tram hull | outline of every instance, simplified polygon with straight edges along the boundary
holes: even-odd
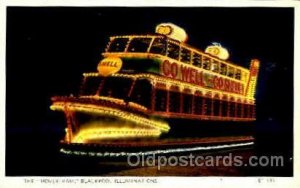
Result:
[[[84,143],[95,144],[100,144],[110,142],[132,142],[139,141],[148,142],[162,140],[180,140],[206,138],[210,138],[213,142],[212,138],[235,137],[253,137],[255,130],[255,121],[226,121],[204,120],[191,119],[175,118],[162,118],[159,120],[168,124],[170,128],[168,131],[164,131],[160,134],[151,136],[147,135],[139,135],[127,137],[118,136],[105,138],[101,138],[87,141]],[[83,113],[78,112],[73,114],[75,121],[78,125],[76,132],[72,133],[75,135],[82,130],[92,126],[95,129],[101,129],[110,127],[122,130],[125,126],[130,132],[130,128],[137,128],[149,130],[146,126],[144,128],[142,124],[138,125],[134,125],[127,121],[122,120],[117,118],[103,115],[94,115]],[[77,141],[72,141],[69,143],[82,143]],[[66,136],[65,142],[67,139],[67,134]]]

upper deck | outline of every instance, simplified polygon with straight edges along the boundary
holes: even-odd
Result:
[[[216,74],[231,79],[238,81],[247,81],[249,74],[249,69],[243,67],[235,64],[231,62],[223,60],[202,51],[196,48],[192,47],[185,43],[174,40],[163,35],[155,34],[157,35],[132,35],[116,36],[110,37],[110,40],[103,54],[106,58],[111,55],[115,55],[119,57],[150,57],[161,56],[166,57],[179,62],[189,65],[191,65],[196,68],[212,74]]]
[[[203,89],[209,90],[212,92],[216,91],[234,94],[244,97],[254,99],[258,71],[259,67],[259,61],[255,59],[251,61],[249,69],[243,67],[235,64],[227,60],[229,56],[228,51],[219,44],[214,44],[206,48],[205,52],[196,48],[192,47],[185,43],[187,35],[183,29],[170,23],[165,24],[161,24],[156,27],[156,34],[112,36],[103,54],[104,58],[98,65],[98,71],[101,76],[108,76],[114,73],[137,74],[145,73],[149,74],[160,75],[162,78],[167,77],[178,81],[182,83],[189,83]]]

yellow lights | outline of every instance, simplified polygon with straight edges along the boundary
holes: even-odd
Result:
[[[68,138],[70,138],[70,131],[72,131],[67,128],[65,128],[65,134],[66,132],[65,136],[65,140],[68,144],[69,143],[72,141]]]
[[[181,148],[181,147],[152,150],[140,151],[137,152],[123,151],[114,152],[110,151],[101,152],[93,151],[71,150],[66,148],[62,148],[61,147],[60,152],[67,155],[87,156],[96,157],[118,157],[123,156],[121,157],[128,156],[145,156],[152,155],[150,156],[161,154],[168,154],[173,153],[203,151],[207,151],[224,149],[242,147],[253,145],[255,143],[251,140],[247,140],[247,142],[239,143],[235,143],[233,142],[225,144],[219,144],[203,146],[185,147]]]
[[[67,102],[69,103],[61,102],[55,102],[50,106],[51,110],[57,110],[64,111],[66,105],[68,106],[68,110],[76,112],[80,112],[84,113],[102,115],[118,118],[122,120],[130,122],[135,124],[142,125],[146,127],[153,128],[157,129],[163,132],[168,132],[170,128],[167,123],[156,120],[149,119],[132,113],[113,108],[96,105],[88,104],[83,104],[74,102]]]
[[[254,66],[252,67],[259,68],[260,65],[260,61],[257,59],[253,59],[251,62],[251,64]]]
[[[136,109],[139,109],[145,112],[147,111],[147,108],[139,104],[133,102],[129,102],[128,104],[131,108],[132,107]]]
[[[157,24],[155,31],[159,34],[165,35],[173,39],[177,40],[181,42],[185,42],[186,41],[188,37],[184,29],[174,24],[170,23],[162,23],[158,25]]]
[[[214,43],[206,48],[205,53],[184,43],[188,37],[185,30],[171,23],[161,23],[154,28],[157,34],[149,35],[131,35],[110,37],[111,41],[108,45],[103,59],[98,64],[96,72],[88,73],[83,73],[84,78],[82,90],[78,97],[56,97],[52,98],[53,103],[50,107],[51,110],[64,112],[67,120],[67,127],[64,141],[68,144],[74,143],[95,144],[105,144],[105,141],[116,143],[119,139],[122,142],[127,140],[140,142],[140,138],[157,138],[162,134],[169,132],[171,126],[166,122],[172,118],[178,118],[191,119],[199,121],[251,121],[255,120],[255,101],[254,97],[259,66],[259,60],[252,60],[250,69],[244,68],[227,61],[229,57],[228,51],[219,44]],[[120,84],[121,89],[111,91],[126,92],[125,95],[116,95],[108,90],[112,86],[119,89],[114,80],[126,80],[131,86]],[[140,98],[140,93],[135,92],[145,88],[149,99]],[[114,46],[122,46],[122,50],[118,50]],[[87,153],[76,151],[75,155]],[[143,48],[137,45],[142,42]],[[121,98],[108,97],[112,95]],[[149,103],[143,102],[150,99]],[[140,64],[134,67],[134,63]],[[174,106],[174,100],[178,105]],[[97,77],[90,79],[86,77]],[[144,106],[137,103],[146,104]]]
[[[260,64],[259,60],[255,59],[254,58],[251,62],[250,68],[250,72],[248,84],[246,92],[247,97],[252,98],[256,97],[255,96],[255,89],[256,89],[258,73]]]
[[[167,56],[159,54],[154,54],[149,52],[149,51],[142,53],[144,52],[135,53],[137,52],[107,52],[107,50],[101,54],[105,57],[114,56],[132,58],[167,58]],[[238,65],[233,63],[233,62],[226,61],[226,59],[220,59],[220,58],[216,56],[216,58],[214,55],[210,56],[206,53],[199,49],[190,46],[185,43],[178,43],[180,44],[175,43],[175,44],[181,46],[179,47],[187,49],[194,53],[201,55],[201,56],[209,58],[209,59],[221,62],[227,65],[228,66],[232,66],[240,69],[247,72],[248,71],[250,71],[244,67]],[[147,37],[155,39],[156,38],[162,38],[162,36],[150,35],[127,35],[122,36],[114,36],[110,37],[111,42],[112,41],[116,38],[127,38],[130,40],[134,38],[147,38]],[[227,57],[225,56],[226,52],[224,51],[222,56]],[[173,40],[168,42],[173,42],[174,44]],[[227,51],[225,48],[223,49]],[[229,58],[229,54],[228,52],[228,56]]]
[[[108,101],[112,102],[116,104],[122,105],[124,106],[128,104],[126,103],[125,103],[123,99],[114,98],[110,97],[101,96],[97,95],[92,95],[94,96],[81,96],[78,98],[86,98],[99,100]],[[135,109],[145,112],[147,111],[147,108],[139,104],[133,102],[129,102],[128,105],[129,106],[133,108],[134,109]]]
[[[85,77],[94,76],[100,76],[99,73],[96,73],[93,72],[89,73],[83,73],[84,78]]]
[[[97,140],[97,141],[109,139],[109,140],[118,139],[122,139],[148,137],[158,137],[161,133],[162,132],[156,129],[147,129],[128,127],[102,127],[100,128],[87,128],[82,130],[81,129],[79,133],[75,135],[72,141],[72,143],[85,143],[90,140],[90,141],[94,141]]]
[[[198,91],[200,91],[205,95],[208,93],[212,93],[212,96],[218,95],[222,98],[225,95],[231,97],[229,98],[233,97],[236,100],[240,99],[249,101],[249,103],[253,103],[254,102],[254,98],[252,97],[228,92],[224,91],[220,91],[195,85],[195,84],[188,83],[172,79],[167,77],[163,77],[150,74],[125,74],[117,73],[110,76],[115,77],[125,78],[138,79],[145,78],[150,80],[153,85],[162,84],[170,85],[179,87],[182,92],[185,88],[186,88],[190,89],[193,95],[194,94]],[[100,75],[97,73],[84,73],[83,75],[86,77],[96,77]],[[132,107],[136,106],[138,105],[132,105],[134,106]]]
[[[187,62],[184,63],[180,61],[173,59],[163,55],[150,53],[137,53],[129,52],[131,53],[123,52],[112,52],[114,53],[109,52],[102,53],[103,57],[117,56],[121,58],[131,58],[148,59],[152,59],[157,60],[161,62],[163,62],[166,60],[167,60],[171,62],[173,61],[180,65],[192,67],[200,71],[203,71],[208,73],[217,75],[228,79],[233,80],[240,82],[240,80],[237,80],[233,78],[219,74],[211,70],[208,70],[192,65],[192,59],[190,62],[186,63]],[[242,70],[244,74],[248,74],[249,72],[249,70],[244,67],[240,66],[224,60],[222,60],[213,56],[210,56],[197,50],[196,50],[204,59],[204,57],[218,62],[221,63],[225,64],[226,66],[230,66],[236,69],[238,69]],[[189,49],[192,50],[192,49],[193,48]],[[189,47],[184,47],[187,48]]]
[[[172,27],[168,25],[163,25],[161,24],[157,26],[156,29],[156,33],[158,33],[164,35],[170,35],[173,31]]]
[[[213,45],[208,46],[205,51],[205,53],[207,53],[211,55],[219,58],[223,60],[227,60],[229,57],[229,53],[227,49],[223,47],[218,43],[213,43]]]
[[[108,57],[104,59],[98,64],[98,65],[97,69],[100,75],[105,77],[118,72],[121,69],[122,65],[122,60],[120,58],[116,57]]]
[[[112,108],[96,105],[90,105],[77,103],[67,102],[54,102],[50,108],[53,110],[59,110],[64,111],[67,109],[73,112],[78,112],[90,114],[95,114],[100,116],[118,118],[112,121],[105,118],[98,121],[90,122],[80,125],[80,128],[75,132],[67,128],[66,131],[65,141],[68,143],[85,143],[90,141],[95,142],[103,140],[122,139],[126,139],[150,137],[159,137],[162,132],[168,132],[170,128],[167,123],[156,120],[149,119],[129,112],[122,111],[118,109]],[[69,136],[70,134],[75,136]]]
[[[100,100],[108,101],[113,102],[120,105],[126,105],[126,104],[123,99],[119,99],[115,98],[102,96],[94,95],[92,96],[81,96],[78,98],[86,98]]]

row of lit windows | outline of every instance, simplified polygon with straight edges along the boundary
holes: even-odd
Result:
[[[193,100],[193,95],[171,91],[169,91],[169,101],[168,102],[167,91],[166,90],[158,89],[155,93],[155,97],[154,102],[155,100],[154,110],[161,112],[166,112],[168,107],[169,112],[176,113],[181,113],[197,115],[220,116],[225,117],[248,118],[254,118],[255,114],[254,105],[249,104],[237,103],[233,101],[224,101],[224,100],[208,98],[200,96],[194,96]],[[166,105],[169,104],[169,106]]]
[[[254,105],[250,104],[243,104],[240,102],[221,100],[219,98],[205,97],[179,92],[176,88],[170,91],[162,89],[154,89],[155,96],[151,95],[153,88],[149,81],[145,79],[138,80],[134,82],[130,79],[122,79],[115,77],[111,77],[104,79],[100,77],[86,77],[83,86],[81,95],[97,95],[121,99],[139,104],[149,109],[152,105],[155,111],[167,112],[167,104],[169,104],[168,108],[169,112],[178,113],[182,113],[198,115],[204,115],[245,118],[254,118]],[[134,86],[130,95],[129,94],[132,84]]]
[[[80,95],[85,96],[92,96],[96,95],[115,98],[122,99],[126,101],[131,101],[146,107],[149,108],[151,100],[150,98],[151,92],[152,87],[149,81],[145,79],[137,80],[134,84],[132,79],[128,79],[123,78],[121,79],[117,77],[109,77],[105,79],[101,77],[86,77],[82,86]],[[129,96],[130,88],[133,86],[130,97]]]
[[[202,53],[193,51],[183,46],[181,46],[164,38],[155,37],[150,48],[152,37],[132,37],[134,38],[125,37],[123,38],[115,38],[110,44],[107,50],[109,52],[125,52],[123,51],[132,52],[147,52],[164,55],[176,60],[196,66],[203,69],[212,71],[238,80],[242,80],[247,78],[246,73],[241,71],[241,69],[235,68],[220,61],[214,59]]]

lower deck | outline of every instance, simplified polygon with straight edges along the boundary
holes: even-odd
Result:
[[[134,108],[141,111],[145,114],[151,116],[156,116],[164,118],[173,118],[194,119],[205,120],[228,121],[254,121],[256,116],[255,111],[255,105],[254,100],[249,99],[242,95],[238,95],[233,93],[226,93],[215,90],[209,90],[209,89],[182,82],[175,81],[171,79],[162,77],[157,75],[137,74],[118,74],[108,77],[102,77],[97,74],[86,74],[84,78],[79,98],[85,97],[95,99],[95,103],[102,100],[110,101],[112,104],[116,103],[123,104],[120,106],[130,107],[125,110],[132,110],[129,108]]]

